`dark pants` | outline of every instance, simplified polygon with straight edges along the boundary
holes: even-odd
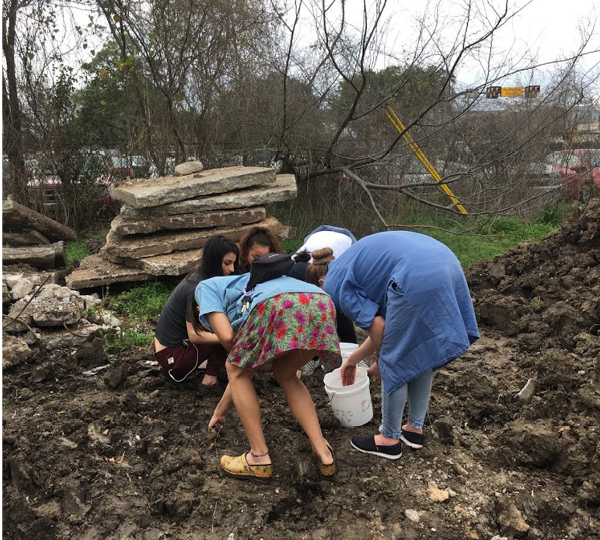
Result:
[[[198,344],[188,343],[188,344],[175,347],[168,347],[158,352],[154,351],[155,358],[163,370],[176,382],[182,382],[192,373],[193,373],[204,360],[208,359],[205,375],[217,376],[220,370],[224,367],[227,356],[225,349],[220,344]]]
[[[338,337],[340,342],[353,343],[357,343],[357,339],[355,330],[353,322],[342,312],[340,310],[336,310],[337,326]]]

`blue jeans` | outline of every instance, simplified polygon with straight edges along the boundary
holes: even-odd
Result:
[[[433,372],[429,370],[399,387],[391,393],[387,393],[382,382],[382,423],[379,429],[380,433],[388,437],[398,439],[400,438],[403,421],[403,415],[407,397],[409,402],[408,421],[414,428],[421,429],[423,426],[430,399],[432,384]]]

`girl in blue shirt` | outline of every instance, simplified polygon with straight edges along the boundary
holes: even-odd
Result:
[[[251,376],[257,371],[271,370],[284,393],[292,412],[310,440],[322,476],[330,477],[336,472],[332,449],[323,436],[312,398],[304,384],[296,375],[297,370],[317,354],[329,371],[341,363],[340,352],[335,329],[335,309],[330,297],[318,287],[289,277],[279,277],[255,286],[249,309],[241,310],[243,293],[251,274],[234,277],[218,277],[201,282],[195,292],[200,309],[200,322],[217,335],[222,345],[229,352],[226,365],[229,384],[209,423],[209,429],[220,429],[224,423],[226,413],[233,403],[241,420],[250,444],[250,450],[239,456],[222,456],[221,467],[226,473],[237,478],[269,482],[274,471],[261,423],[259,402]]]
[[[370,368],[371,375],[382,380],[382,421],[379,434],[374,436],[360,435],[353,437],[351,443],[357,450],[390,459],[398,459],[401,455],[401,441],[414,448],[422,448],[424,439],[422,429],[431,394],[432,372],[464,353],[479,336],[472,303],[465,277],[459,262],[450,249],[433,238],[413,232],[389,231],[368,236],[355,243],[335,261],[330,249],[313,252],[313,263],[307,271],[308,281],[321,286],[332,298],[335,304],[359,327],[369,332],[369,336],[341,367],[344,385],[353,384],[357,363],[375,352],[379,360]],[[403,414],[407,398],[409,403],[408,421],[403,425]]]

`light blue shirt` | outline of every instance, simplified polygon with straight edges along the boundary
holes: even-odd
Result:
[[[316,286],[290,277],[281,277],[264,282],[256,286],[247,310],[242,313],[242,303],[244,296],[244,290],[250,278],[250,272],[237,276],[224,276],[207,279],[199,283],[195,293],[196,299],[200,307],[199,320],[203,326],[212,331],[208,321],[207,314],[217,312],[226,314],[233,328],[237,332],[254,307],[267,299],[282,293],[303,292],[318,294],[325,294],[323,290]]]

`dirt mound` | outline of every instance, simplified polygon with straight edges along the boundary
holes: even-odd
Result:
[[[256,385],[263,409],[263,421],[276,472],[271,486],[258,486],[223,477],[219,467],[219,455],[247,451],[245,434],[234,412],[217,438],[205,432],[216,400],[173,389],[149,363],[150,351],[112,360],[110,368],[88,377],[93,364],[107,361],[85,349],[36,356],[4,374],[3,453],[4,537],[8,539],[260,539],[378,539],[487,540],[504,537],[544,540],[600,538],[600,403],[599,270],[600,264],[599,201],[592,201],[584,211],[574,211],[568,224],[538,245],[523,245],[504,256],[474,266],[468,275],[483,335],[465,355],[437,373],[426,428],[426,446],[420,451],[406,449],[400,461],[381,460],[353,451],[348,440],[354,434],[376,431],[381,412],[379,384],[371,384],[375,419],[363,428],[342,429],[330,412],[320,370],[307,379],[325,433],[336,454],[338,473],[331,483],[320,479],[307,441],[286,406],[282,392],[267,375],[257,376]]]

